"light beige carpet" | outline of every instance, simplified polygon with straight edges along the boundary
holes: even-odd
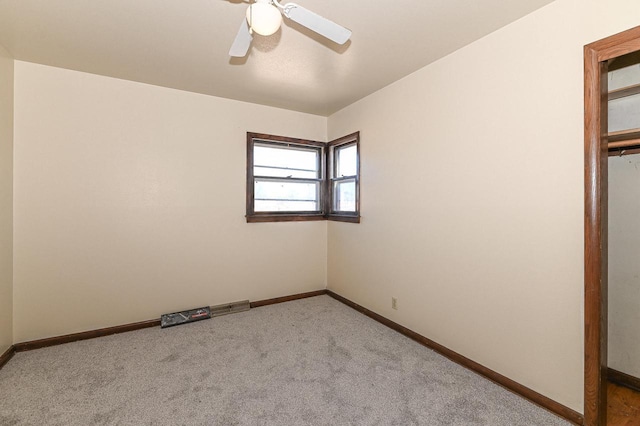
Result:
[[[371,425],[476,425],[503,426],[568,425],[565,421],[444,358],[327,296],[312,298],[254,309],[241,313],[166,329],[149,329],[74,343],[18,354],[0,371],[0,425]]]

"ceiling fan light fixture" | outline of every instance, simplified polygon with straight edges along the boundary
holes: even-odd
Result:
[[[230,57],[245,57],[248,53],[252,42],[254,33],[265,36],[269,36],[277,32],[281,25],[284,16],[291,21],[320,35],[338,44],[343,45],[348,41],[352,34],[351,30],[341,26],[295,3],[289,3],[282,5],[279,0],[253,0],[246,12],[246,18],[242,20],[240,27],[229,51]]]
[[[279,10],[269,2],[258,1],[250,6],[247,10],[246,17],[248,23],[250,27],[254,32],[263,36],[269,36],[275,33],[280,28],[282,21],[282,16]]]

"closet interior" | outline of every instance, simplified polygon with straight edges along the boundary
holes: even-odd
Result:
[[[609,425],[640,424],[640,220],[640,129],[640,52],[636,52],[609,61],[608,84],[608,277],[608,420]]]

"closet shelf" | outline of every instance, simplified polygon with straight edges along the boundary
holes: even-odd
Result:
[[[623,130],[624,131],[608,132],[608,137],[609,147],[612,143],[617,142],[630,141],[636,139],[640,139],[640,127],[635,129]]]
[[[608,100],[613,100],[621,98],[635,95],[640,94],[640,84],[637,84],[613,90],[608,93]]]

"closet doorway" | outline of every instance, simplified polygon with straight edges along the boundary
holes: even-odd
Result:
[[[622,131],[609,133],[609,96],[608,79],[609,65],[620,58],[640,50],[640,26],[588,45],[584,47],[585,83],[585,285],[585,372],[584,413],[586,426],[603,426],[607,424],[608,344],[608,168],[609,150],[619,153],[624,151],[631,152],[640,148],[640,129],[626,129]]]

